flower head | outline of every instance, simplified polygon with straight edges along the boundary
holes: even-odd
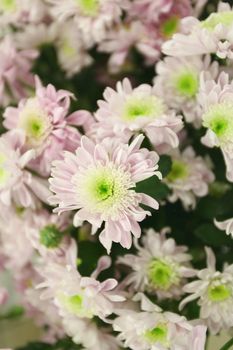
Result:
[[[114,320],[113,326],[114,330],[120,333],[118,337],[120,340],[124,341],[124,346],[129,347],[133,350],[164,350],[168,349],[172,350],[181,349],[187,349],[187,344],[189,344],[189,350],[204,350],[205,344],[205,339],[206,327],[199,325],[194,326],[183,317],[173,313],[168,312],[164,312],[156,305],[152,303],[142,294],[141,312],[129,310],[122,311],[121,315]]]
[[[99,138],[106,136],[117,136],[121,134],[121,137],[127,140],[134,134],[143,130],[157,150],[158,149],[164,150],[166,148],[177,147],[178,143],[177,133],[182,129],[182,125],[181,117],[175,116],[173,112],[168,111],[163,99],[157,96],[152,87],[146,84],[141,85],[134,89],[133,89],[129,80],[125,78],[122,83],[120,82],[117,83],[116,91],[110,88],[107,88],[104,93],[105,101],[98,101],[99,108],[95,115],[99,123],[94,126],[95,132]]]
[[[187,247],[183,246],[177,246],[172,238],[166,239],[166,235],[167,229],[163,229],[161,233],[157,233],[151,228],[142,239],[143,246],[141,246],[135,241],[135,245],[138,251],[137,255],[128,254],[118,259],[119,263],[126,265],[132,268],[133,272],[128,275],[126,279],[126,283],[131,285],[135,291],[148,291],[156,294],[159,298],[174,297],[179,297],[182,292],[182,286],[185,278],[195,275],[195,271],[191,267],[189,263],[192,257],[187,252]]]
[[[232,327],[233,323],[233,265],[225,266],[222,272],[216,271],[215,264],[216,263],[214,254],[210,248],[206,248],[207,258],[207,268],[200,270],[197,274],[198,279],[184,286],[184,291],[191,294],[182,301],[180,305],[181,308],[189,302],[197,298],[200,306],[200,318],[204,320],[206,324],[212,333],[215,334],[224,329],[228,330]]]
[[[200,55],[210,53],[215,53],[218,57],[223,59],[228,58],[233,59],[233,42],[232,38],[233,22],[233,12],[229,4],[221,2],[219,4],[217,13],[212,13],[205,19],[201,21],[193,17],[184,18],[181,22],[181,33],[174,35],[171,40],[165,42],[162,49],[164,53],[173,56],[185,56]]]
[[[64,90],[57,90],[50,84],[46,87],[42,86],[38,78],[36,78],[36,87],[35,96],[21,101],[17,108],[11,107],[6,108],[4,115],[4,126],[8,129],[20,129],[25,135],[26,140],[25,145],[25,149],[34,149],[36,154],[36,160],[29,165],[41,174],[47,176],[50,172],[51,162],[55,159],[62,159],[62,150],[68,150],[72,151],[76,149],[79,144],[81,136],[77,129],[70,125],[80,125],[85,124],[85,121],[90,118],[88,112],[83,111],[75,112],[67,117],[70,104],[70,99],[73,95],[69,92]]]
[[[164,180],[168,186],[172,191],[172,193],[169,199],[172,203],[179,199],[181,200],[185,208],[195,207],[196,203],[196,197],[202,197],[208,194],[208,184],[214,181],[214,175],[208,166],[207,162],[199,156],[197,157],[191,147],[187,147],[180,155],[177,151],[172,157],[172,165],[171,169],[169,173]]]
[[[93,233],[105,223],[104,229],[100,235],[100,240],[109,252],[113,241],[118,242],[124,247],[128,248],[132,245],[131,231],[136,237],[140,236],[141,231],[138,221],[142,221],[150,212],[145,210],[140,207],[140,203],[158,209],[158,202],[146,195],[135,191],[136,183],[154,175],[161,176],[157,170],[158,155],[154,152],[150,152],[145,149],[140,149],[143,138],[140,134],[130,145],[120,143],[116,140],[105,139],[102,143],[96,144],[88,138],[83,136],[81,140],[81,146],[76,150],[76,154],[65,152],[64,161],[56,161],[52,169],[51,190],[56,193],[51,199],[52,204],[58,205],[55,211],[59,213],[66,211],[77,209],[74,219],[74,225],[78,226],[82,221],[87,220],[93,225]]]

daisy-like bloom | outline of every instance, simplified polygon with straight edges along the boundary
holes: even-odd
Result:
[[[0,67],[0,105],[6,106],[11,102],[15,102],[22,98],[26,97],[28,95],[29,91],[33,84],[33,77],[30,72],[32,65],[34,59],[38,56],[38,52],[35,50],[17,50],[14,42],[11,37],[7,36],[4,39],[0,40],[0,54],[1,58]]]
[[[133,272],[128,275],[126,279],[126,284],[131,285],[135,291],[148,291],[156,294],[160,298],[178,298],[182,293],[182,286],[185,282],[185,278],[190,277],[195,275],[195,271],[190,266],[191,255],[187,254],[187,247],[183,246],[177,246],[173,238],[166,238],[166,234],[170,229],[163,229],[160,233],[156,233],[153,229],[149,229],[142,239],[143,246],[140,246],[136,240],[135,245],[138,251],[137,255],[128,254],[118,259],[118,263],[126,265],[132,268]]]
[[[172,160],[172,165],[171,170],[164,180],[164,181],[172,191],[172,193],[169,197],[169,202],[174,202],[180,199],[183,205],[184,205],[185,209],[194,208],[196,204],[196,197],[202,197],[208,194],[208,185],[214,181],[214,175],[206,161],[200,156],[196,156],[194,151],[191,147],[187,147],[181,154],[177,151],[173,153]]]
[[[85,277],[81,276],[76,267],[77,260],[76,253],[76,244],[72,248],[68,263],[65,265],[51,262],[40,266],[39,272],[43,278],[44,281],[36,287],[42,289],[41,299],[52,299],[59,309],[59,314],[64,318],[71,316],[78,318],[91,319],[95,316],[97,316],[103,320],[114,312],[114,303],[123,301],[125,298],[115,291],[114,290],[117,285],[117,281],[114,279],[108,279],[102,282],[100,282],[96,279],[99,273],[107,268],[111,265],[111,261],[109,257],[105,256],[99,259],[96,270],[92,273],[90,277]]]
[[[82,32],[82,36],[86,42],[91,44],[96,42],[100,42],[105,37],[107,29],[117,22],[119,22],[122,11],[129,1],[125,0],[57,0],[46,0],[51,6],[51,13],[57,20],[63,21],[68,18],[74,18],[77,26]]]
[[[82,126],[90,117],[89,113],[84,111],[73,112],[68,118],[67,116],[70,105],[70,99],[74,95],[67,90],[56,90],[54,86],[50,84],[46,87],[42,86],[38,78],[36,76],[36,87],[35,96],[25,100],[21,100],[18,107],[7,107],[4,113],[4,126],[8,129],[18,129],[24,132],[26,139],[25,145],[26,149],[34,149],[36,154],[36,160],[30,163],[31,167],[43,176],[48,176],[50,172],[51,162],[55,159],[61,159],[63,150],[74,151],[79,144],[81,135],[77,129],[71,125]]]
[[[32,2],[29,0],[1,0],[0,5],[0,17],[1,25],[12,24],[15,26],[20,26],[25,23],[33,23],[41,21],[45,16],[47,12],[47,7],[42,0],[35,0]]]
[[[77,318],[70,316],[63,319],[63,324],[65,331],[72,339],[74,343],[82,345],[82,349],[89,350],[118,350],[120,349],[119,345],[119,341],[111,334],[111,330],[107,328],[102,328],[98,327],[92,320],[82,319]]]
[[[151,152],[144,148],[140,149],[141,144],[144,136],[140,135],[130,144],[122,144],[119,140],[107,138],[101,142],[96,144],[84,135],[81,140],[81,146],[76,150],[76,154],[66,152],[63,161],[55,161],[52,168],[51,189],[55,194],[49,202],[59,206],[54,211],[59,213],[76,209],[78,210],[74,217],[74,225],[78,226],[85,220],[91,223],[93,227],[93,235],[104,222],[105,226],[99,237],[100,240],[109,253],[111,249],[112,242],[120,243],[124,248],[130,248],[132,243],[131,231],[134,236],[139,237],[141,233],[141,229],[138,223],[144,219],[150,212],[141,208],[140,203],[158,210],[158,202],[151,197],[143,193],[138,193],[135,191],[136,183],[155,175],[161,178],[161,174],[157,171],[158,167],[157,163],[159,158],[155,152]]]
[[[212,13],[204,20],[200,21],[194,17],[187,17],[181,21],[181,33],[174,35],[171,40],[168,41],[163,44],[162,50],[165,54],[173,56],[189,56],[206,54],[211,53],[215,53],[220,58],[224,59],[226,58],[233,59],[233,39],[232,35],[233,29],[233,11],[229,4],[220,2],[218,8],[218,12]]]
[[[207,268],[200,270],[197,274],[198,279],[184,286],[184,291],[191,294],[182,301],[180,305],[181,309],[189,302],[198,298],[198,305],[200,305],[200,318],[204,320],[211,333],[216,334],[223,329],[228,330],[233,326],[233,265],[224,266],[223,272],[217,271],[215,267],[216,261],[213,251],[209,248],[206,248],[207,260]]]
[[[228,235],[231,235],[233,239],[233,218],[231,218],[220,222],[215,219],[214,222],[218,229],[219,228],[221,230],[226,231],[224,232]]]
[[[230,82],[227,74],[222,71],[216,83],[214,80],[207,80],[202,77],[201,82],[200,93],[198,98],[202,111],[202,125],[208,129],[205,136],[202,139],[202,143],[209,147],[213,147],[215,146],[220,147],[223,154],[226,165],[226,176],[229,181],[233,182],[233,120],[232,122],[233,105],[232,101],[233,95],[233,81]]]
[[[152,303],[143,295],[142,296],[141,312],[129,310],[122,310],[122,314],[114,320],[113,325],[114,330],[121,333],[118,336],[120,340],[124,341],[124,346],[134,350],[200,350],[204,350],[205,346],[206,332],[206,326],[198,325],[195,326],[188,322],[185,317],[169,312],[164,312],[156,305]]]
[[[0,138],[0,200],[3,204],[8,206],[14,204],[19,207],[29,207],[34,208],[40,200],[46,203],[50,192],[48,186],[47,181],[40,178],[32,174],[27,170],[25,168],[35,155],[33,150],[24,151],[23,149],[25,142],[25,138],[23,134],[13,130],[4,134]]]
[[[209,79],[216,79],[218,72],[218,65],[216,61],[211,64],[210,56],[206,56],[204,59],[199,56],[192,56],[194,57],[186,58],[166,57],[164,61],[160,61],[156,66],[156,71],[157,75],[154,80],[155,88],[156,93],[163,98],[168,106],[174,109],[178,112],[182,111],[187,122],[192,122],[195,126],[200,127],[201,123],[201,111],[200,107],[197,103],[197,98],[200,82],[200,72],[205,71],[205,73]]]
[[[177,133],[184,127],[180,116],[176,116],[173,111],[169,111],[161,98],[157,96],[153,88],[147,84],[143,84],[134,89],[128,79],[124,79],[122,83],[118,82],[116,87],[116,91],[108,87],[104,92],[104,100],[97,101],[99,108],[95,114],[96,118],[101,124],[97,123],[94,127],[97,138],[101,139],[106,136],[113,137],[121,137],[126,141],[134,134],[142,131],[146,134],[158,152],[163,152],[169,149],[177,147],[179,143]]]

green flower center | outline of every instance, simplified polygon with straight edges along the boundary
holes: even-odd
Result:
[[[40,232],[40,243],[48,248],[54,248],[58,247],[62,239],[62,234],[57,228],[55,225],[46,225]]]
[[[233,104],[231,103],[224,102],[222,103],[211,106],[208,111],[203,115],[203,126],[208,128],[212,130],[218,138],[221,144],[222,143],[232,143],[233,139]]]
[[[191,98],[192,97],[193,97],[197,94],[199,86],[199,80],[197,74],[194,73],[189,71],[185,71],[180,74],[176,75],[174,79],[174,84],[175,88],[178,92],[180,95]]]
[[[17,7],[16,0],[0,0],[0,10],[8,12],[13,12],[17,10]]]
[[[19,118],[19,127],[23,129],[26,134],[27,142],[30,146],[35,147],[42,144],[47,137],[49,133],[50,129],[50,125],[48,117],[46,113],[40,108],[36,99],[33,98],[28,100],[24,108],[21,112]]]
[[[169,38],[178,31],[179,23],[180,21],[178,17],[176,16],[172,16],[163,22],[160,28],[160,31],[163,36],[168,39]]]
[[[76,0],[79,7],[84,15],[89,16],[94,16],[98,14],[100,3],[99,5],[99,0]]]
[[[79,200],[83,206],[89,208],[90,211],[100,213],[107,217],[117,215],[118,209],[123,207],[124,205],[128,206],[130,203],[133,191],[128,190],[134,186],[134,185],[131,181],[129,173],[120,168],[115,168],[111,162],[108,166],[100,166],[96,168],[89,168],[84,174],[76,174],[73,180],[77,190],[77,195]]]
[[[213,31],[218,24],[221,24],[227,27],[233,25],[233,11],[227,11],[223,12],[215,13],[210,14],[208,18],[201,22],[201,27],[206,29],[210,31]]]
[[[170,182],[173,182],[177,180],[184,179],[188,176],[188,169],[187,164],[179,160],[173,160],[171,170],[167,176],[167,180]]]
[[[163,103],[161,99],[160,99],[155,96],[149,96],[145,97],[132,97],[128,99],[124,108],[122,118],[123,119],[127,121],[132,121],[138,118],[143,117],[155,118],[158,117],[164,112],[165,108]]]
[[[71,296],[71,297],[64,294],[60,294],[58,298],[59,300],[64,306],[67,310],[69,312],[79,317],[84,318],[82,317],[88,318],[92,318],[93,316],[93,314],[89,308],[84,307],[83,302],[83,298],[82,294],[76,294]]]
[[[150,264],[148,270],[148,275],[149,281],[152,286],[163,290],[167,290],[173,285],[178,283],[179,282],[179,278],[176,271],[175,266],[174,266],[170,263],[166,262],[162,260],[153,260]]]
[[[231,290],[228,286],[223,284],[218,284],[220,285],[210,285],[208,288],[208,297],[211,301],[215,302],[219,302],[227,300],[231,295]]]
[[[161,344],[166,346],[168,342],[167,341],[168,332],[167,325],[162,323],[160,324],[158,324],[155,328],[148,330],[144,333],[144,337],[148,342],[152,344],[161,343]]]

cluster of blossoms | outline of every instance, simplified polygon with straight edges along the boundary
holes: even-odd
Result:
[[[207,336],[233,331],[233,271],[232,256],[233,216],[232,196],[233,166],[233,10],[228,3],[220,2],[215,9],[204,0],[51,0],[0,0],[0,105],[2,120],[0,139],[0,334],[2,318],[14,314],[15,303],[20,304],[25,316],[32,319],[41,330],[43,344],[63,350],[77,348],[88,350],[206,350]],[[14,293],[2,281],[2,274],[12,282]]]

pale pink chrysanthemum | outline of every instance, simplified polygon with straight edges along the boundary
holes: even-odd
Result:
[[[100,42],[105,36],[108,29],[115,23],[119,22],[122,12],[123,8],[127,7],[128,0],[93,0],[89,1],[83,0],[46,0],[51,6],[51,13],[57,20],[63,21],[69,18],[74,18],[77,26],[81,31],[85,42],[91,44],[95,42]]]
[[[133,350],[188,350],[205,350],[206,334],[206,327],[200,324],[193,325],[192,322],[188,322],[186,318],[177,314],[169,312],[163,312],[161,308],[154,304],[144,295],[136,295],[136,298],[140,297],[141,301],[141,311],[126,310],[122,310],[121,314],[113,322],[113,327],[115,331],[119,332],[118,338],[122,341],[124,341],[124,346]]]
[[[179,143],[177,133],[184,127],[180,116],[176,116],[173,111],[169,111],[161,98],[157,96],[153,88],[147,84],[140,85],[136,88],[132,87],[129,79],[124,79],[122,83],[118,82],[116,87],[116,91],[108,87],[104,92],[104,100],[99,100],[98,103],[99,108],[95,114],[96,119],[99,123],[95,124],[93,132],[95,133],[96,137],[101,139],[106,136],[113,137],[121,137],[125,142],[134,134],[142,131],[146,134],[157,151],[162,152],[167,151],[168,149],[177,147]]]
[[[177,151],[173,153],[172,160],[172,165],[171,170],[164,180],[172,192],[168,199],[173,202],[180,200],[186,209],[194,208],[196,204],[196,197],[202,197],[208,194],[208,187],[210,183],[214,181],[214,175],[210,168],[207,161],[206,161],[201,157],[196,155],[192,147],[187,147],[181,154]]]
[[[0,41],[0,54],[1,58],[0,65],[0,105],[5,106],[12,102],[15,102],[27,96],[33,84],[33,77],[30,72],[32,65],[33,61],[38,55],[38,51],[30,49],[26,50],[17,50],[14,42],[11,37],[7,36]]]
[[[211,64],[210,56],[206,56],[204,59],[199,56],[194,56],[189,58],[184,57],[167,57],[156,65],[156,72],[157,74],[154,80],[154,87],[157,94],[163,98],[167,105],[178,112],[183,112],[186,121],[193,123],[195,127],[200,127],[201,123],[201,111],[200,107],[197,103],[197,99],[200,83],[200,74],[203,70],[209,78],[215,79],[218,73],[218,65],[216,61]]]
[[[222,72],[217,81],[205,79],[205,77],[202,77],[201,82],[200,92],[198,97],[198,101],[202,109],[202,125],[208,130],[202,140],[203,144],[209,147],[213,147],[215,146],[220,148],[223,154],[226,165],[226,176],[229,181],[233,182],[233,124],[232,120],[233,106],[232,100],[233,96],[233,81],[229,81],[229,77],[226,73]]]
[[[194,276],[196,273],[194,269],[192,269],[190,263],[191,255],[187,253],[187,246],[177,246],[173,238],[166,238],[166,234],[169,230],[168,228],[161,230],[161,233],[157,233],[152,229],[148,230],[146,234],[142,239],[142,246],[135,240],[135,246],[137,250],[137,255],[128,254],[118,259],[118,263],[131,267],[133,271],[126,277],[125,283],[133,288],[134,291],[148,291],[156,295],[160,298],[176,298],[183,294],[182,290],[182,286],[185,282],[186,278]]]
[[[0,4],[0,19],[1,25],[13,24],[14,26],[19,27],[26,23],[37,23],[43,20],[47,14],[47,7],[43,1],[39,0],[33,0],[33,2],[30,0],[2,0]]]
[[[33,158],[35,154],[33,150],[24,151],[23,149],[25,142],[25,138],[23,134],[13,130],[2,135],[0,139],[0,200],[3,204],[8,206],[14,204],[19,207],[29,207],[34,208],[40,200],[47,203],[47,199],[50,194],[48,187],[47,181],[40,178],[34,175],[27,170],[25,168]]]
[[[159,158],[155,152],[151,152],[144,148],[140,150],[140,146],[143,140],[143,136],[139,135],[130,145],[126,144],[122,144],[119,140],[107,138],[101,142],[96,144],[84,135],[81,140],[81,146],[77,149],[76,154],[66,152],[64,156],[64,161],[55,161],[52,170],[51,189],[55,194],[51,199],[51,204],[59,205],[54,211],[59,213],[71,210],[78,210],[74,217],[74,225],[78,226],[85,220],[89,222],[93,225],[93,234],[104,222],[105,226],[100,234],[99,239],[109,253],[111,248],[112,242],[119,242],[123,247],[130,248],[132,242],[131,231],[134,236],[139,237],[141,232],[138,222],[142,221],[150,212],[141,208],[139,204],[144,204],[158,210],[158,202],[151,197],[143,193],[138,193],[135,191],[136,183],[155,175],[161,178],[161,174],[157,171],[158,167],[157,163]]]
[[[88,112],[82,110],[73,113],[67,117],[68,112],[70,105],[70,99],[74,95],[67,90],[56,90],[54,86],[50,84],[44,88],[38,78],[36,78],[36,87],[35,96],[19,102],[18,107],[7,107],[4,113],[4,126],[8,129],[19,129],[25,133],[25,149],[34,149],[36,154],[36,160],[30,163],[31,168],[37,171],[44,176],[48,176],[50,172],[51,162],[55,159],[61,159],[63,150],[75,151],[80,142],[81,134],[73,125],[78,126],[83,125],[91,118]]]
[[[219,58],[223,59],[228,58],[233,59],[233,12],[229,4],[220,2],[218,8],[218,12],[210,14],[205,20],[201,21],[193,17],[187,17],[181,21],[181,33],[175,34],[172,39],[164,43],[162,49],[163,53],[173,56],[186,56],[199,55],[211,53],[215,53]]]
[[[96,270],[92,273],[90,277],[83,277],[77,270],[77,258],[75,252],[76,246],[73,246],[73,256],[70,257],[70,262],[65,265],[52,262],[40,266],[39,272],[43,279],[43,281],[36,287],[42,289],[41,294],[41,299],[51,299],[59,309],[59,313],[62,318],[73,317],[77,318],[92,319],[95,315],[104,320],[114,312],[114,304],[126,300],[115,289],[118,283],[115,279],[108,279],[102,282],[97,281],[97,277],[100,272],[110,267],[111,263],[111,259],[106,256],[101,257],[98,261]]]
[[[219,333],[222,329],[229,330],[233,325],[233,264],[229,265],[225,265],[222,272],[216,270],[216,260],[213,252],[210,248],[206,248],[207,262],[207,267],[198,271],[197,275],[198,279],[191,282],[184,286],[184,292],[191,294],[183,300],[180,305],[180,310],[188,303],[198,298],[198,304],[200,307],[200,317],[208,327],[211,333],[215,334]]]

